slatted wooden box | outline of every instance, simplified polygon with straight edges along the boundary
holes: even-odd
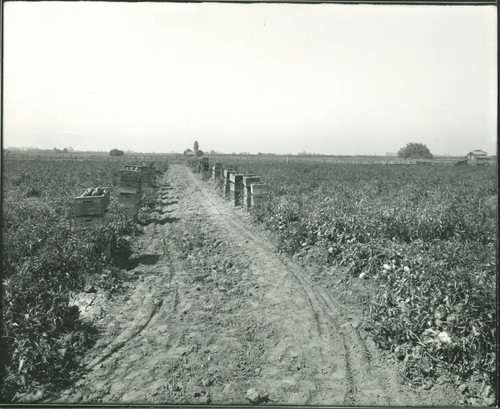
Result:
[[[124,169],[120,170],[120,181],[123,182],[139,182],[140,184],[141,178],[141,171],[137,170],[128,169]]]
[[[243,186],[242,180],[244,175],[240,173],[230,173],[230,184],[229,188],[230,192],[230,199],[232,203],[236,206],[240,206],[242,202]]]
[[[121,188],[120,187],[119,196],[119,203],[126,207],[130,207],[137,206],[139,202],[140,198],[140,192],[137,190],[121,190]]]
[[[246,175],[242,177],[243,190],[243,194],[242,201],[243,207],[247,210],[250,208],[251,204],[251,192],[250,187],[251,183],[256,183],[260,181],[259,177],[255,175]]]
[[[139,207],[138,203],[137,205],[128,207],[125,208],[125,211],[128,218],[131,219],[135,218],[138,213]]]
[[[103,188],[104,192],[102,195],[96,196],[79,196],[74,199],[74,208],[75,216],[102,216],[106,210],[109,205],[110,201],[110,188]]]
[[[268,187],[266,184],[262,183],[251,183],[250,186],[251,193],[250,202],[250,206],[252,207],[260,205],[265,203],[268,202],[269,198],[268,193]]]
[[[250,188],[252,195],[268,194],[268,186],[267,184],[258,182],[259,183],[252,183],[250,184]]]
[[[223,183],[227,175],[223,172],[226,171],[237,171],[237,168],[235,164],[231,163],[227,164],[227,163],[221,165],[220,179]]]
[[[107,215],[107,209],[102,215],[98,216],[88,216],[90,215],[82,216],[76,216],[75,219],[75,225],[78,230],[89,227],[93,227],[103,225],[107,222],[106,213]]]
[[[207,157],[203,157],[205,158],[202,158],[201,166],[201,170],[205,172],[210,170],[209,162],[209,158]]]
[[[217,162],[216,161],[212,167],[212,176],[216,181],[219,177],[220,178],[222,167],[222,163]]]
[[[223,173],[224,177],[224,182],[223,189],[224,195],[228,196],[230,189],[230,176],[232,173],[236,173],[236,170],[234,170],[224,169]]]
[[[252,195],[251,198],[251,207],[253,207],[259,205],[264,204],[268,202],[269,198],[268,194],[261,194],[257,195]]]
[[[137,190],[140,191],[142,190],[142,185],[140,180],[138,181],[120,181],[119,185],[119,189]]]
[[[118,191],[118,193],[135,194],[139,195],[142,193],[142,189],[141,187],[127,186],[119,186]]]
[[[231,184],[234,185],[242,186],[242,184],[243,174],[234,172],[235,173],[231,172],[229,175],[229,179]]]

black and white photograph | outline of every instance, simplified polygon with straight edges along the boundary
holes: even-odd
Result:
[[[497,136],[498,88],[496,3],[380,4],[337,2],[207,2],[7,1],[2,4],[2,331],[0,388],[1,404],[65,406],[156,406],[439,407],[497,406],[497,331],[498,191]]]

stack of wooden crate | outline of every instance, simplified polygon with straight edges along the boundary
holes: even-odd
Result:
[[[126,209],[127,215],[130,218],[134,218],[138,212],[140,196],[142,190],[141,187],[142,172],[140,167],[130,167],[128,166],[124,169],[120,170],[119,200],[119,203],[123,205]]]
[[[204,172],[208,172],[210,169],[209,162],[209,158],[207,157],[203,157],[201,163],[201,171]]]
[[[238,172],[237,167],[234,163],[229,163],[221,164],[216,161],[212,168],[212,175],[218,186],[222,188],[222,194],[225,198],[229,198],[231,202],[234,206],[241,206],[248,211],[269,201],[269,192],[267,184],[263,183],[258,175]]]
[[[229,177],[227,172],[232,171],[236,172],[237,170],[237,166],[233,163],[226,163],[228,164],[223,164],[221,167],[220,177],[220,181],[223,186],[223,191],[225,196],[226,191],[225,189],[226,185],[229,186]]]
[[[250,183],[251,196],[250,203],[251,208],[258,206],[267,202],[269,198],[268,192],[268,188],[267,184],[263,183]]]
[[[243,208],[248,211],[251,207],[251,195],[252,197],[251,188],[251,184],[254,183],[261,181],[259,177],[255,175],[245,175],[242,179],[242,186],[243,191],[242,204]]]
[[[230,187],[230,180],[231,174],[233,174],[237,173],[237,171],[232,169],[224,169],[223,172],[223,194],[225,198],[229,197]]]
[[[74,199],[74,208],[76,228],[82,228],[94,225],[102,225],[105,221],[105,217],[110,201],[110,191],[108,187],[100,188],[93,188],[87,189]]]
[[[222,167],[222,163],[216,161],[212,167],[212,176],[215,182],[216,181],[220,178],[220,176]]]
[[[236,206],[242,205],[241,204],[243,186],[242,182],[243,174],[235,172],[230,172],[229,179],[230,182],[229,187],[229,198],[232,203]]]

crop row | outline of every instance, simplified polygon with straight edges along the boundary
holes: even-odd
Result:
[[[77,373],[79,359],[95,339],[95,329],[78,320],[78,310],[69,306],[70,293],[82,291],[89,284],[112,293],[119,285],[119,269],[103,256],[104,249],[110,244],[114,253],[120,254],[121,236],[138,234],[137,226],[127,219],[124,209],[112,198],[106,224],[77,231],[73,216],[73,198],[88,186],[106,185],[116,189],[122,163],[26,161],[6,161],[2,184],[4,189],[2,258],[3,278],[3,332],[2,359],[4,366],[2,396],[9,401],[17,393],[33,391],[40,387],[58,388],[72,380]]]

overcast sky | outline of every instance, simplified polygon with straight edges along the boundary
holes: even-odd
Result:
[[[4,6],[4,146],[29,146],[47,148],[72,146],[75,150],[108,150],[115,148],[145,152],[183,151],[198,140],[201,149],[228,152],[260,152],[295,153],[303,151],[330,154],[383,154],[396,151],[409,142],[423,142],[436,154],[465,154],[474,149],[484,149],[490,154],[496,153],[497,101],[497,20],[495,6],[407,6],[316,4],[213,4],[69,2],[7,2]]]

